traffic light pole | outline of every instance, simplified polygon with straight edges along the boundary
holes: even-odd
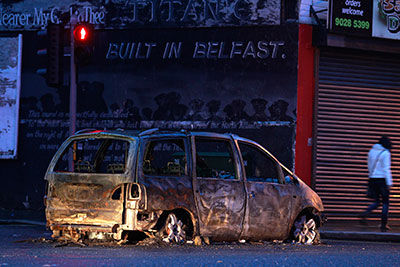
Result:
[[[70,94],[69,117],[70,122],[69,127],[69,136],[73,135],[76,131],[76,119],[77,95],[76,72],[76,68],[74,46],[75,48],[74,33],[74,29],[77,23],[77,19],[75,15],[72,14],[70,24],[70,62]],[[69,171],[74,171],[74,164],[73,159],[74,155],[69,155]]]
[[[72,135],[76,132],[76,121],[77,93],[76,74],[75,51],[74,46],[75,48],[74,33],[74,29],[77,23],[77,19],[75,15],[74,14],[71,18],[70,29],[70,45],[71,49],[70,56],[71,54],[70,61],[70,105],[69,110],[70,114],[70,119],[69,134]]]

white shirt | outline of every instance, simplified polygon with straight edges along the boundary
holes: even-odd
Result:
[[[392,176],[390,166],[391,168],[391,155],[389,150],[385,148],[380,144],[374,144],[369,152],[368,156],[368,160],[369,178],[386,178],[386,186],[392,186]]]

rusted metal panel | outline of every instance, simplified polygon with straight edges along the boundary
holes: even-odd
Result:
[[[166,210],[172,210],[177,208],[181,208],[193,211],[195,207],[193,195],[192,182],[190,177],[150,177],[146,176],[138,180],[146,187],[147,195],[147,205],[149,211]]]
[[[246,185],[248,193],[248,198],[245,229],[242,238],[255,240],[276,239],[280,240],[286,238],[289,233],[291,225],[283,223],[281,221],[286,221],[295,214],[298,215],[300,195],[297,199],[297,193],[294,186],[287,186],[271,183],[247,182]]]
[[[120,199],[112,199],[112,194],[117,187],[122,184],[118,178],[108,179],[99,175],[94,177],[89,177],[89,175],[74,175],[62,174],[60,175],[53,175],[53,177],[49,182],[49,191],[47,198],[46,216],[48,219],[48,225],[59,224],[69,224],[78,222],[85,225],[99,225],[111,227],[116,224],[122,224],[123,198],[122,192]]]
[[[400,100],[399,93],[400,75],[397,71],[400,67],[400,59],[392,54],[330,48],[321,50],[318,91],[317,90],[316,125],[315,159],[314,168],[316,190],[323,199],[329,218],[358,220],[357,215],[365,209],[370,203],[365,194],[368,180],[367,155],[369,150],[382,134],[386,134],[394,140],[394,145],[400,138],[399,126],[400,122]],[[400,151],[394,147],[392,151],[392,169],[394,185],[391,189],[390,219],[400,220],[400,200],[398,196],[400,192],[400,188],[395,185],[399,183],[400,165]],[[379,210],[373,215],[379,219]]]
[[[210,237],[214,240],[226,240],[224,241],[238,240],[242,229],[243,217],[245,213],[245,193],[242,181],[234,181],[209,178],[197,178],[195,192],[197,201],[200,230],[201,235]]]

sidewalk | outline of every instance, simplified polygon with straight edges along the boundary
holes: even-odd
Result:
[[[380,232],[380,221],[374,220],[368,221],[368,225],[362,225],[356,220],[350,220],[346,221],[340,220],[329,220],[320,228],[321,239],[330,239],[353,240],[373,241],[390,242],[400,242],[400,226],[397,221],[397,224],[390,224],[391,230],[384,232]]]
[[[356,240],[390,242],[400,242],[400,225],[398,221],[397,224],[390,224],[391,230],[387,232],[381,232],[379,226],[379,221],[370,220],[367,226],[361,225],[360,226],[359,221],[353,220],[344,221],[342,220],[329,220],[329,217],[328,220],[320,230],[322,240],[325,239]],[[44,211],[22,210],[0,210],[0,224],[28,224],[45,226],[45,218]]]
[[[44,226],[46,225],[45,221],[45,217],[44,210],[40,211],[32,210],[10,210],[0,209],[0,224],[24,224],[39,225]]]

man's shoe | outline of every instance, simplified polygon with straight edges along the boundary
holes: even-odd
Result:
[[[392,229],[387,225],[383,225],[385,226],[381,226],[380,230],[381,228],[381,232],[386,232]]]

